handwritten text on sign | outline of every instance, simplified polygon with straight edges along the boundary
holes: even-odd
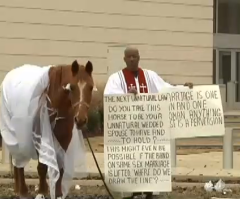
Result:
[[[165,89],[160,93],[168,95],[169,105],[169,116],[171,132],[171,137],[177,138],[184,137],[210,136],[219,135],[224,135],[224,119],[220,91],[218,85],[213,85],[209,86],[195,86],[193,89],[183,88]]]
[[[165,95],[160,94],[152,95],[145,94],[136,96],[130,95],[110,95],[104,97],[104,141],[105,179],[111,190],[116,191],[130,192],[141,191],[171,191],[171,175],[170,152],[170,144],[168,104],[169,104]]]

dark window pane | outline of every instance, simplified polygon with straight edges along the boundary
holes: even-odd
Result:
[[[236,70],[236,79],[237,83],[236,86],[237,84],[236,89],[237,89],[236,94],[236,101],[239,102],[240,102],[240,84],[239,86],[240,80],[240,54],[238,51],[237,55],[236,60],[237,58],[236,62],[237,60],[236,65],[237,63]]]
[[[239,24],[240,18],[240,1],[238,0],[218,0],[218,33],[235,34],[240,34],[240,22]]]
[[[216,14],[216,10],[217,0],[214,0],[213,9],[213,33],[216,33],[216,16],[217,18]]]
[[[225,84],[227,88],[227,83],[230,81],[231,81],[231,52],[229,51],[220,51],[219,54],[219,83],[221,84]],[[226,101],[227,99],[227,89],[226,90]]]
[[[227,84],[230,80],[231,82],[231,52],[225,51],[220,51],[219,54],[219,80],[220,84]]]
[[[213,84],[216,84],[217,81],[216,80],[217,77],[216,72],[216,51],[217,50],[213,49]]]

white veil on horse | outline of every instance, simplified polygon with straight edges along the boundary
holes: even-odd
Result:
[[[71,142],[66,153],[64,151],[60,146],[55,137],[52,131],[47,109],[46,96],[40,97],[49,84],[49,77],[48,73],[51,66],[41,67],[30,65],[25,65],[9,72],[2,83],[1,88],[1,99],[0,122],[1,134],[4,141],[13,158],[13,165],[17,167],[25,167],[30,160],[38,158],[36,151],[37,148],[39,155],[39,161],[48,166],[48,174],[50,182],[50,188],[51,198],[55,198],[55,184],[59,177],[58,163],[63,163],[64,172],[62,184],[63,198],[65,198],[68,192],[71,180],[74,176],[74,169],[76,166],[80,167],[79,171],[83,173],[82,177],[87,176],[85,147],[82,134],[74,127]],[[41,102],[40,121],[40,135],[33,131],[33,125],[36,114],[39,107],[39,102]]]

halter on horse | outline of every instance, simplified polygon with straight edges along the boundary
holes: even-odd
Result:
[[[86,66],[79,65],[77,61],[75,61],[70,65],[59,65],[54,67],[50,67],[48,74],[49,78],[49,82],[47,87],[40,98],[39,102],[39,106],[33,128],[37,135],[35,139],[40,139],[39,143],[41,143],[41,139],[40,124],[42,123],[40,111],[43,106],[41,106],[41,100],[45,101],[51,125],[51,129],[61,148],[66,152],[72,139],[73,135],[74,122],[79,130],[81,129],[88,119],[88,112],[92,97],[92,92],[94,88],[94,84],[92,76],[93,67],[90,61],[87,62]],[[24,168],[18,168],[14,166],[15,191],[19,194],[20,197],[25,198],[28,196],[28,190],[25,181],[24,172]],[[48,187],[46,179],[48,168],[46,164],[41,163],[39,158],[37,169],[39,177],[39,188],[37,198],[43,198],[48,192]],[[57,161],[60,174],[55,186],[55,198],[62,198],[63,194],[62,187],[62,180],[64,172],[64,166]],[[38,157],[40,157],[38,149],[35,144],[35,148],[37,151]]]

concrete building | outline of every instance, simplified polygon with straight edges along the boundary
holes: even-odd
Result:
[[[214,0],[214,33],[213,48],[214,46],[213,57],[213,83],[226,85],[228,82],[230,86],[226,91],[229,92],[228,96],[227,101],[231,101],[231,109],[240,109],[240,54],[240,1],[236,0]]]
[[[134,44],[140,48],[142,59],[142,66],[156,71],[169,81],[175,83],[181,83],[187,80],[197,83],[212,83],[212,79],[213,15],[213,2],[209,0],[106,0],[99,1],[93,0],[83,0],[61,1],[53,0],[49,1],[11,0],[0,0],[0,60],[1,78],[4,76],[6,71],[19,65],[26,63],[31,63],[40,65],[62,63],[67,63],[76,58],[83,62],[89,59],[93,61],[95,68],[94,68],[97,79],[105,80],[109,71],[114,69],[119,65],[117,57],[122,61],[123,53],[120,46],[127,44]]]
[[[90,59],[94,64],[94,74],[98,83],[105,82],[109,74],[123,67],[123,49],[129,44],[137,46],[140,50],[141,56],[141,66],[155,71],[170,83],[181,84],[189,80],[195,84],[210,84],[214,83],[225,84],[230,81],[236,82],[240,78],[239,61],[240,55],[238,51],[240,47],[240,3],[236,0],[103,0],[99,1],[95,0],[48,1],[14,0],[0,0],[0,81],[9,70],[25,63],[44,65],[72,62],[76,58],[83,63]],[[232,83],[232,87],[237,97],[233,101],[237,105],[240,100],[240,88],[238,84]]]

